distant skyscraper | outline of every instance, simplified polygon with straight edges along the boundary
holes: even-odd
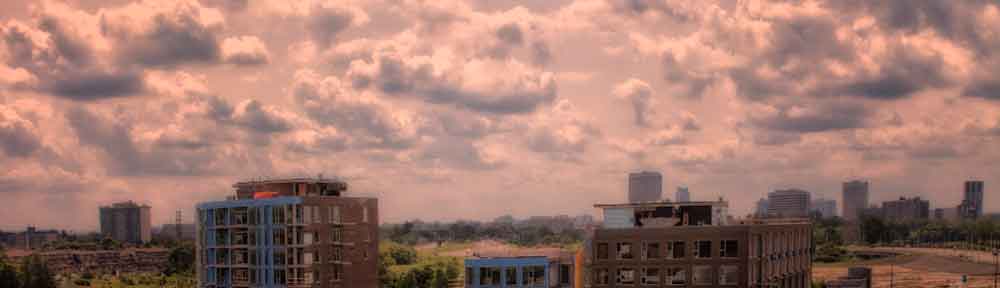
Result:
[[[862,210],[868,208],[869,190],[869,182],[857,180],[843,183],[842,217],[847,220],[857,220]]]
[[[984,181],[966,181],[964,187],[963,211],[963,215],[968,218],[977,218],[982,217],[984,200]]]
[[[768,200],[765,198],[761,198],[761,200],[760,198],[756,204],[755,215],[755,216],[759,217],[763,217],[767,215],[768,211]]]
[[[678,187],[676,192],[675,199],[676,197],[675,202],[689,202],[690,200],[690,195],[688,187]]]
[[[902,197],[897,200],[883,202],[882,209],[883,216],[888,219],[905,221],[905,220],[928,219],[930,216],[929,201],[923,200],[919,197],[913,198],[908,198]]]
[[[832,199],[825,199],[821,198],[812,201],[811,212],[815,212],[819,213],[821,218],[831,218],[836,216],[836,201]]]
[[[810,203],[810,193],[807,191],[796,189],[789,189],[785,190],[777,190],[768,194],[768,216],[785,217],[806,217],[808,214]]]
[[[118,241],[139,244],[151,241],[151,229],[150,206],[137,204],[131,201],[125,202],[115,203],[110,206],[99,207],[101,234],[105,236]]]
[[[646,171],[635,173],[629,173],[628,201],[631,203],[660,201],[662,196],[662,175],[658,172]]]

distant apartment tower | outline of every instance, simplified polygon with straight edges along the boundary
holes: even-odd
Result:
[[[730,222],[726,214],[728,203],[721,202],[653,202],[594,205],[604,211],[603,226],[594,230],[591,238],[585,246],[585,265],[590,274],[588,287],[809,287],[811,282],[812,236],[811,223],[806,219],[752,219]]]
[[[919,197],[911,198],[900,197],[899,200],[889,201],[883,202],[882,209],[883,217],[890,220],[903,221],[922,219],[929,219],[930,215],[929,200],[923,200]]]
[[[785,190],[777,190],[768,194],[768,217],[808,217],[811,201],[810,192],[798,189],[787,189]]]
[[[150,206],[138,204],[132,201],[115,203],[109,206],[104,206],[99,208],[99,214],[101,233],[104,237],[108,237],[116,241],[137,244],[148,243],[151,239],[151,221]]]
[[[197,261],[196,270],[199,287],[378,287],[378,207],[376,198],[342,197],[347,188],[346,182],[326,179],[296,178],[241,182],[234,184],[236,199],[197,204]]]
[[[984,181],[966,181],[964,184],[964,196],[961,209],[964,218],[969,218],[973,219],[981,217],[983,213],[984,195]]]
[[[641,171],[643,172],[631,173],[629,175],[628,192],[628,201],[633,203],[638,202],[651,202],[660,201],[662,196],[662,176],[659,172],[651,171]]]
[[[842,211],[841,215],[844,219],[849,221],[858,219],[862,210],[868,208],[869,196],[869,182],[856,180],[843,183],[843,188]]]
[[[674,201],[677,202],[690,202],[690,194],[689,189],[688,187],[680,186],[681,187],[677,187],[677,189]]]
[[[811,208],[811,213],[816,213],[822,218],[831,218],[836,216],[836,201],[832,199],[826,199],[820,198],[812,201]]]

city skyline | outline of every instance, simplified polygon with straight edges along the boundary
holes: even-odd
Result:
[[[1000,27],[1000,5],[975,1],[843,3],[835,0],[793,3],[725,1],[482,1],[375,1],[339,2],[235,1],[70,0],[0,2],[0,192],[9,208],[0,209],[0,229],[18,231],[28,226],[75,231],[98,231],[99,206],[129,200],[149,205],[153,226],[173,222],[178,209],[191,221],[196,203],[225,198],[233,183],[257,178],[324,175],[348,181],[355,196],[380,198],[381,221],[488,220],[501,216],[596,214],[591,204],[620,202],[627,190],[628,172],[651,170],[663,173],[662,187],[690,186],[693,200],[728,199],[732,215],[749,215],[756,200],[777,189],[797,188],[842,204],[842,183],[859,178],[871,182],[868,204],[905,197],[919,197],[935,208],[959,206],[965,180],[984,180],[984,214],[1000,212],[1000,158],[1000,70],[1000,42],[988,27]]]

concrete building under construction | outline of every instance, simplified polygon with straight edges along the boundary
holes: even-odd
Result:
[[[596,205],[604,214],[603,227],[596,229],[586,245],[587,287],[810,287],[812,251],[811,247],[812,225],[807,218],[786,218],[734,220],[727,215],[728,203],[723,201],[713,202],[654,202]]]
[[[378,287],[377,263],[378,257],[378,206],[376,198],[344,197],[347,187],[346,182],[326,179],[297,178],[240,182],[233,185],[237,196],[230,200],[197,204],[197,275],[200,287]]]

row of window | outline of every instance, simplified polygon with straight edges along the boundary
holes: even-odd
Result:
[[[502,280],[507,285],[516,285],[543,286],[545,283],[545,268],[542,266],[526,266],[521,268],[523,283],[517,283],[517,267],[480,267],[478,272],[479,278],[478,285],[486,286],[487,285],[500,285]],[[476,283],[473,276],[473,268],[466,268],[466,279],[469,286]],[[503,272],[503,278],[500,277]]]
[[[622,268],[611,270],[603,268],[594,269],[593,275],[593,283],[597,285],[605,285],[610,284],[612,280],[617,285],[634,285],[636,284],[653,286],[662,284],[667,285],[675,285],[680,286],[688,284],[687,271],[686,267],[668,267],[664,268],[656,267],[644,267],[639,269],[633,268]],[[713,276],[715,273],[713,266],[703,265],[697,265],[692,267],[692,273],[690,281],[695,285],[716,285]],[[718,285],[737,285],[739,278],[739,267],[732,265],[719,266],[718,273]],[[614,278],[610,278],[612,271]]]
[[[277,205],[271,207],[271,224],[323,223],[338,224],[342,222],[340,207],[336,206],[326,205],[327,209],[321,209],[321,206],[303,205]],[[212,209],[212,217],[205,217],[205,211],[199,211],[203,224],[227,225],[227,217],[229,225],[257,225],[262,222],[262,216],[266,216],[262,212],[263,207],[237,207],[225,209],[227,208]],[[361,222],[366,223],[369,221],[368,208],[362,205],[362,217]]]
[[[687,243],[681,240],[674,240],[663,242],[642,242],[638,257],[632,242],[617,242],[614,246],[614,259],[621,260],[629,260],[638,258],[643,260],[666,259],[682,259],[686,257]],[[739,253],[740,245],[738,240],[721,240],[718,247],[719,251],[718,256],[722,258],[734,258],[739,257]],[[691,254],[694,258],[713,258],[712,251],[713,241],[709,240],[698,240],[693,242]],[[610,243],[597,243],[595,253],[597,259],[611,259]]]

